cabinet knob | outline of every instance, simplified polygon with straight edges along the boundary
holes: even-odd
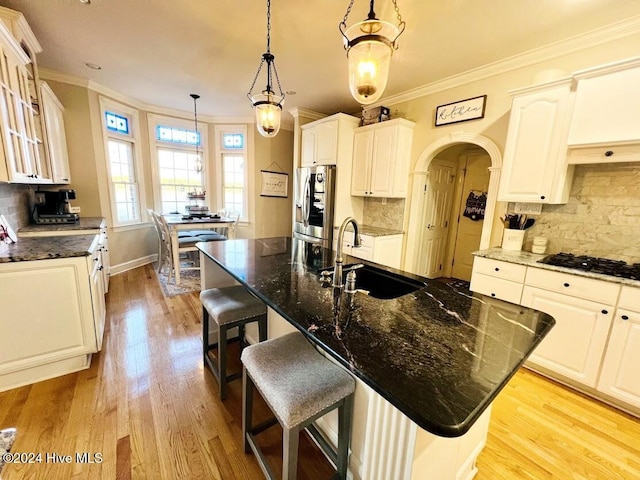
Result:
[[[614,152],[610,150],[609,150],[605,152],[605,156],[608,157],[613,156],[614,154]]]
[[[492,298],[493,297],[496,297],[496,294],[495,293],[491,293]]]
[[[564,287],[568,287],[571,285],[568,283],[564,283],[564,285],[563,283]]]
[[[621,318],[623,320],[627,320],[630,318],[626,315],[622,315]]]
[[[93,260],[97,262],[98,260],[98,258],[94,258]]]
[[[100,271],[102,271],[104,267],[103,266],[99,266],[98,269]]]
[[[494,271],[495,270],[497,272],[500,270],[499,267],[495,267]]]
[[[546,197],[543,195],[539,197],[542,199],[543,201]]]
[[[606,309],[604,309],[600,312],[605,315],[609,313]]]

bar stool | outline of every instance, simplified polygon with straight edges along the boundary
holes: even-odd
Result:
[[[203,357],[204,363],[218,380],[220,399],[225,400],[227,391],[227,383],[236,379],[241,378],[242,374],[238,373],[227,375],[227,344],[236,339],[228,340],[228,330],[238,326],[238,335],[237,339],[240,343],[241,349],[245,347],[244,332],[245,324],[256,321],[258,322],[260,343],[267,340],[267,310],[265,304],[246,290],[242,285],[228,287],[207,289],[201,292],[200,297],[203,308]],[[214,320],[218,326],[218,341],[209,345],[209,318]],[[210,359],[208,351],[218,348],[218,361],[216,366]]]
[[[255,436],[279,422],[283,430],[283,479],[291,480],[296,478],[299,436],[300,430],[305,429],[310,433],[336,466],[338,479],[347,479],[348,453],[350,440],[355,382],[350,374],[321,355],[300,332],[295,332],[265,342],[249,346],[242,353],[241,358],[243,365],[243,429],[244,449],[247,454],[252,450],[256,456],[266,478],[272,480],[276,478],[255,441]],[[338,441],[337,450],[333,449],[312,423],[323,415],[338,408]],[[252,422],[253,396],[255,386],[274,414],[276,418],[253,427]]]

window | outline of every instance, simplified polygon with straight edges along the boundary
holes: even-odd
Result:
[[[187,197],[191,193],[206,193],[206,177],[202,166],[206,165],[205,154],[204,136],[193,128],[193,122],[172,118],[156,116],[149,114],[149,128],[152,136],[151,149],[151,157],[155,158],[154,181],[157,186],[156,205],[164,213],[186,213],[186,205],[195,204]],[[198,205],[210,206],[211,199],[206,196],[204,202],[200,200]]]
[[[143,186],[140,181],[142,177],[137,160],[139,156],[134,133],[137,129],[137,111],[102,98],[100,100],[102,113],[106,158],[112,221],[114,226],[122,226],[142,223],[143,199]]]
[[[221,164],[221,171],[220,180],[222,209],[239,214],[241,220],[248,221],[248,173],[246,149],[246,126],[216,126],[217,138],[219,138],[219,157]]]

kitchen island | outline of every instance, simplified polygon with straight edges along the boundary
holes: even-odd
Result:
[[[470,293],[466,288],[401,273],[425,284],[420,290],[392,299],[378,299],[362,293],[349,294],[322,287],[318,271],[333,264],[333,252],[289,237],[278,238],[205,243],[197,244],[201,252],[203,289],[228,284],[231,280],[243,284],[269,306],[269,337],[284,333],[286,326],[301,331],[333,360],[346,368],[358,379],[350,466],[355,478],[378,479],[440,478],[472,478],[475,473],[475,459],[484,445],[492,401],[554,324],[550,316],[530,309]],[[335,438],[334,419],[329,418],[319,424],[331,440]],[[347,258],[345,263],[358,263],[359,259]]]

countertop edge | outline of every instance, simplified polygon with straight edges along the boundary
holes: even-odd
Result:
[[[497,247],[471,252],[474,256],[507,262],[526,266],[564,273],[605,281],[622,285],[626,285],[640,288],[640,281],[585,271],[537,262],[549,255],[547,254],[536,254],[524,251],[510,251]]]

